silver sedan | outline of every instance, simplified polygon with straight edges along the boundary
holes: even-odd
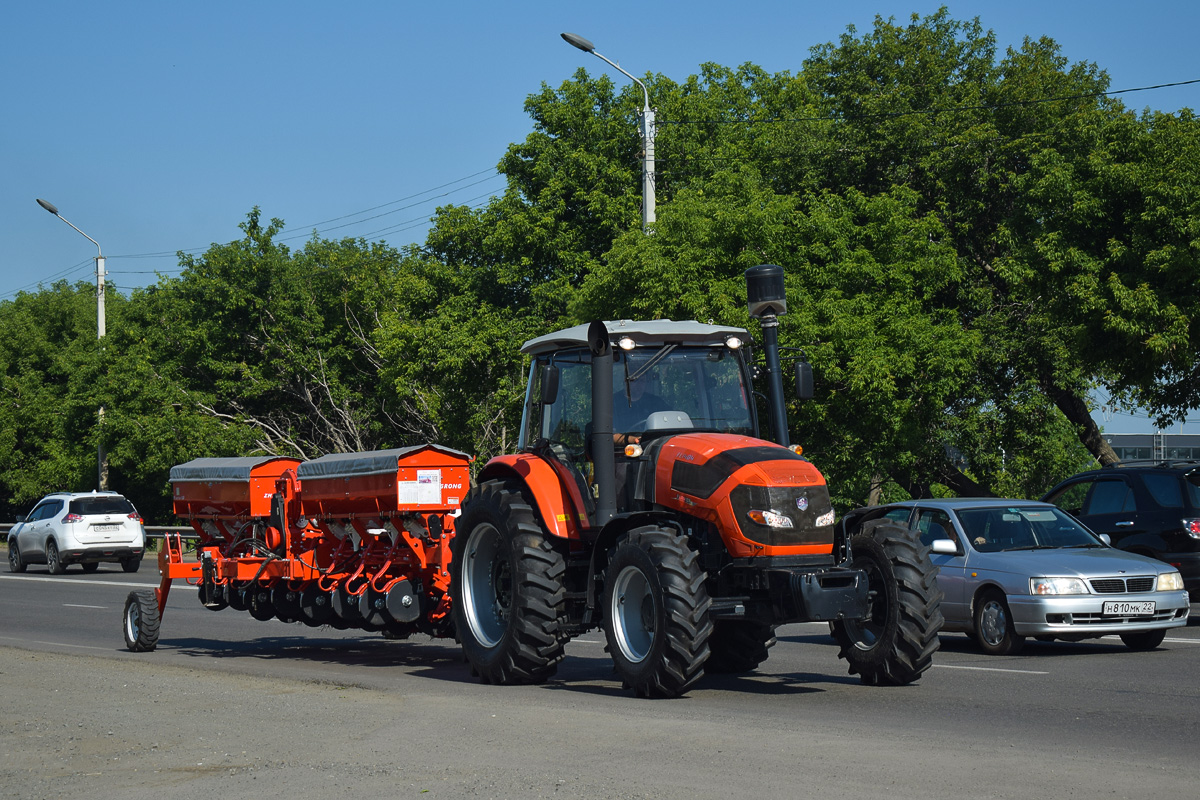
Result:
[[[946,631],[968,632],[985,652],[999,655],[1016,653],[1028,637],[1074,641],[1116,634],[1131,650],[1155,649],[1163,640],[1167,629],[1186,625],[1190,608],[1180,573],[1170,564],[1117,550],[1060,509],[1042,502],[986,498],[914,500],[852,513],[852,525],[883,516],[914,531],[931,550],[931,561],[939,567],[938,582],[945,595],[942,605]]]

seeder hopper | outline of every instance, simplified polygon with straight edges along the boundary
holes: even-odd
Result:
[[[165,537],[158,557],[161,579],[159,589],[130,592],[124,607],[124,631],[127,648],[137,651],[154,650],[172,582],[178,578],[198,587],[199,602],[213,611],[227,608],[248,611],[254,618],[382,632],[386,637],[403,638],[416,631],[436,636],[452,635],[448,595],[451,538],[461,501],[469,487],[468,454],[430,444],[389,450],[330,455],[309,461],[283,457],[197,459],[171,468],[175,515],[189,523],[197,535],[196,561],[185,557],[183,538],[178,534]]]

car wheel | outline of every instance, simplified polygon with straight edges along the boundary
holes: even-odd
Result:
[[[120,562],[122,568],[125,573],[135,573],[139,570],[141,562],[141,556],[136,558],[130,558],[122,559]]]
[[[1024,644],[1026,638],[1015,633],[1009,609],[1003,595],[995,590],[980,596],[975,605],[973,636],[982,650],[991,655],[1011,655],[1020,651]]]
[[[1120,637],[1123,642],[1130,650],[1139,651],[1143,651],[1152,650],[1158,647],[1164,640],[1166,631],[1162,629],[1157,630],[1133,632],[1121,634]]]
[[[86,573],[94,573],[98,570],[99,564],[98,562],[86,562],[81,564],[82,569]]]
[[[62,575],[65,571],[65,565],[62,563],[57,545],[53,540],[48,540],[46,547],[46,561],[48,572],[54,575]]]
[[[17,573],[21,573],[25,571],[26,567],[15,540],[8,543],[8,559],[10,572]]]

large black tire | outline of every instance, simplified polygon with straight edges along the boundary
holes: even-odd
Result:
[[[65,573],[66,569],[66,565],[62,562],[58,547],[54,539],[49,539],[46,544],[46,559],[47,569],[50,574],[57,575],[61,575]]]
[[[998,590],[992,589],[982,593],[976,600],[973,616],[974,628],[972,637],[980,648],[989,655],[1012,655],[1017,653],[1024,647],[1025,637],[1017,634],[1014,627],[1010,611],[1003,594]]]
[[[869,608],[866,619],[835,621],[831,627],[839,648],[839,657],[847,660],[850,674],[858,674],[863,683],[869,685],[903,685],[913,682],[932,665],[932,656],[939,646],[938,634],[944,621],[940,608],[942,593],[935,582],[936,570],[929,558],[929,550],[908,530],[887,520],[868,521],[851,540],[854,568],[864,570],[868,576]]]
[[[83,572],[88,573],[94,573],[98,571],[99,566],[99,562],[85,562],[81,564]]]
[[[121,559],[120,562],[122,568],[125,573],[137,573],[139,570],[142,559],[140,556],[135,558],[131,558]]]
[[[1129,649],[1136,651],[1146,651],[1155,649],[1164,641],[1166,633],[1165,629],[1125,633],[1120,635],[1123,642]]]
[[[151,590],[130,591],[125,603],[123,615],[123,626],[125,642],[128,649],[134,652],[148,652],[156,649],[160,630],[160,614],[155,592]]]
[[[739,674],[753,671],[768,657],[770,648],[776,645],[775,626],[766,623],[751,621],[719,620],[715,622],[712,635],[709,640],[710,656],[705,665],[705,671],[709,673]]]
[[[21,555],[15,539],[8,542],[8,553],[9,571],[13,573],[22,573],[26,571],[26,565]]]
[[[714,628],[708,614],[712,603],[704,586],[705,576],[698,563],[697,554],[689,548],[684,537],[670,530],[651,526],[633,529],[619,539],[610,556],[606,572],[602,613],[608,648],[619,676],[639,697],[674,697],[684,694],[699,679],[710,654],[708,642]]]
[[[519,484],[491,480],[473,488],[466,494],[452,545],[451,592],[455,630],[474,673],[485,683],[508,684],[542,683],[554,673],[564,654],[565,638],[560,625],[565,599],[563,581],[566,569],[564,557],[552,547],[529,502],[522,496]]]

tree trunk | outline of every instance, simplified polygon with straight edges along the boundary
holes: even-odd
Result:
[[[1060,410],[1076,428],[1080,440],[1102,466],[1119,463],[1119,459],[1110,445],[1103,437],[1083,398],[1073,392],[1052,387],[1048,393]]]

